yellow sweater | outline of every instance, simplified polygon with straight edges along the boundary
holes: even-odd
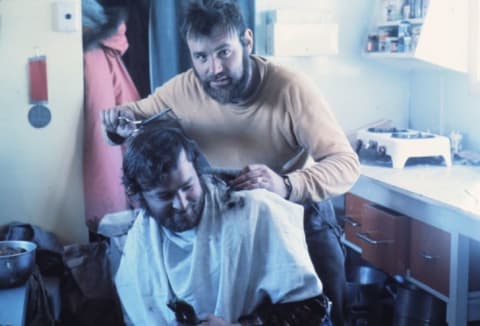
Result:
[[[359,165],[358,158],[324,99],[313,82],[304,75],[294,72],[258,56],[253,56],[260,70],[261,79],[260,86],[245,102],[233,104],[222,104],[212,99],[203,89],[192,69],[175,77],[156,89],[154,93],[145,99],[126,105],[141,117],[147,117],[171,107],[180,120],[187,134],[195,140],[211,164],[216,167],[233,168],[242,168],[248,164],[265,164],[280,174],[288,173],[292,186],[291,200],[299,202],[310,199],[316,201],[336,196],[348,191],[359,176]],[[306,166],[308,154],[314,159],[314,164]]]

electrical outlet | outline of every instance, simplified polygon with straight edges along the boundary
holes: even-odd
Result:
[[[58,32],[75,32],[80,31],[81,20],[81,16],[80,3],[77,1],[58,1],[53,3],[53,22],[54,30]]]

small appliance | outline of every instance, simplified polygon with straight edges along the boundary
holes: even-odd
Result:
[[[379,128],[373,127],[366,129],[362,129],[357,132],[357,154],[361,149],[365,149],[371,152],[375,152],[381,156],[388,156],[391,160],[392,168],[403,168],[409,158],[441,157],[446,166],[452,166],[450,140],[448,137],[435,134],[411,129],[387,128]]]

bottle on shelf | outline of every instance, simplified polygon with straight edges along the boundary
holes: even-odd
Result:
[[[407,3],[403,6],[402,11],[402,15],[403,19],[410,19],[411,15],[411,8],[410,4]]]
[[[414,11],[414,18],[422,18],[423,16],[423,0],[414,0],[415,4]]]
[[[404,0],[383,0],[383,5],[384,21],[393,21],[398,20],[402,18],[402,11],[404,3]]]

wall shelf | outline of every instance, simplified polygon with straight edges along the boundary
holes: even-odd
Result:
[[[408,52],[409,53],[403,52],[365,52],[364,55],[368,57],[375,58],[379,58],[390,59],[388,58],[395,59],[413,59],[415,58],[413,54],[414,53]]]
[[[376,26],[379,28],[386,27],[390,27],[397,26],[401,23],[406,22],[410,23],[412,25],[419,25],[423,24],[424,20],[423,18],[408,18],[410,19],[405,19],[390,21],[379,22]]]
[[[373,22],[365,42],[364,55],[371,58],[384,59],[388,58],[409,61],[416,61],[423,62],[420,66],[435,66],[450,69],[461,72],[467,72],[467,40],[468,32],[467,25],[468,11],[467,0],[452,1],[448,0],[441,0],[429,1],[428,7],[424,7],[420,17],[401,19],[386,21],[385,8],[385,1],[377,0],[376,5],[377,15],[373,14]],[[404,1],[402,6],[396,6],[403,9],[410,2]],[[400,17],[400,13],[395,12],[394,17]],[[410,0],[414,2],[419,0]]]

